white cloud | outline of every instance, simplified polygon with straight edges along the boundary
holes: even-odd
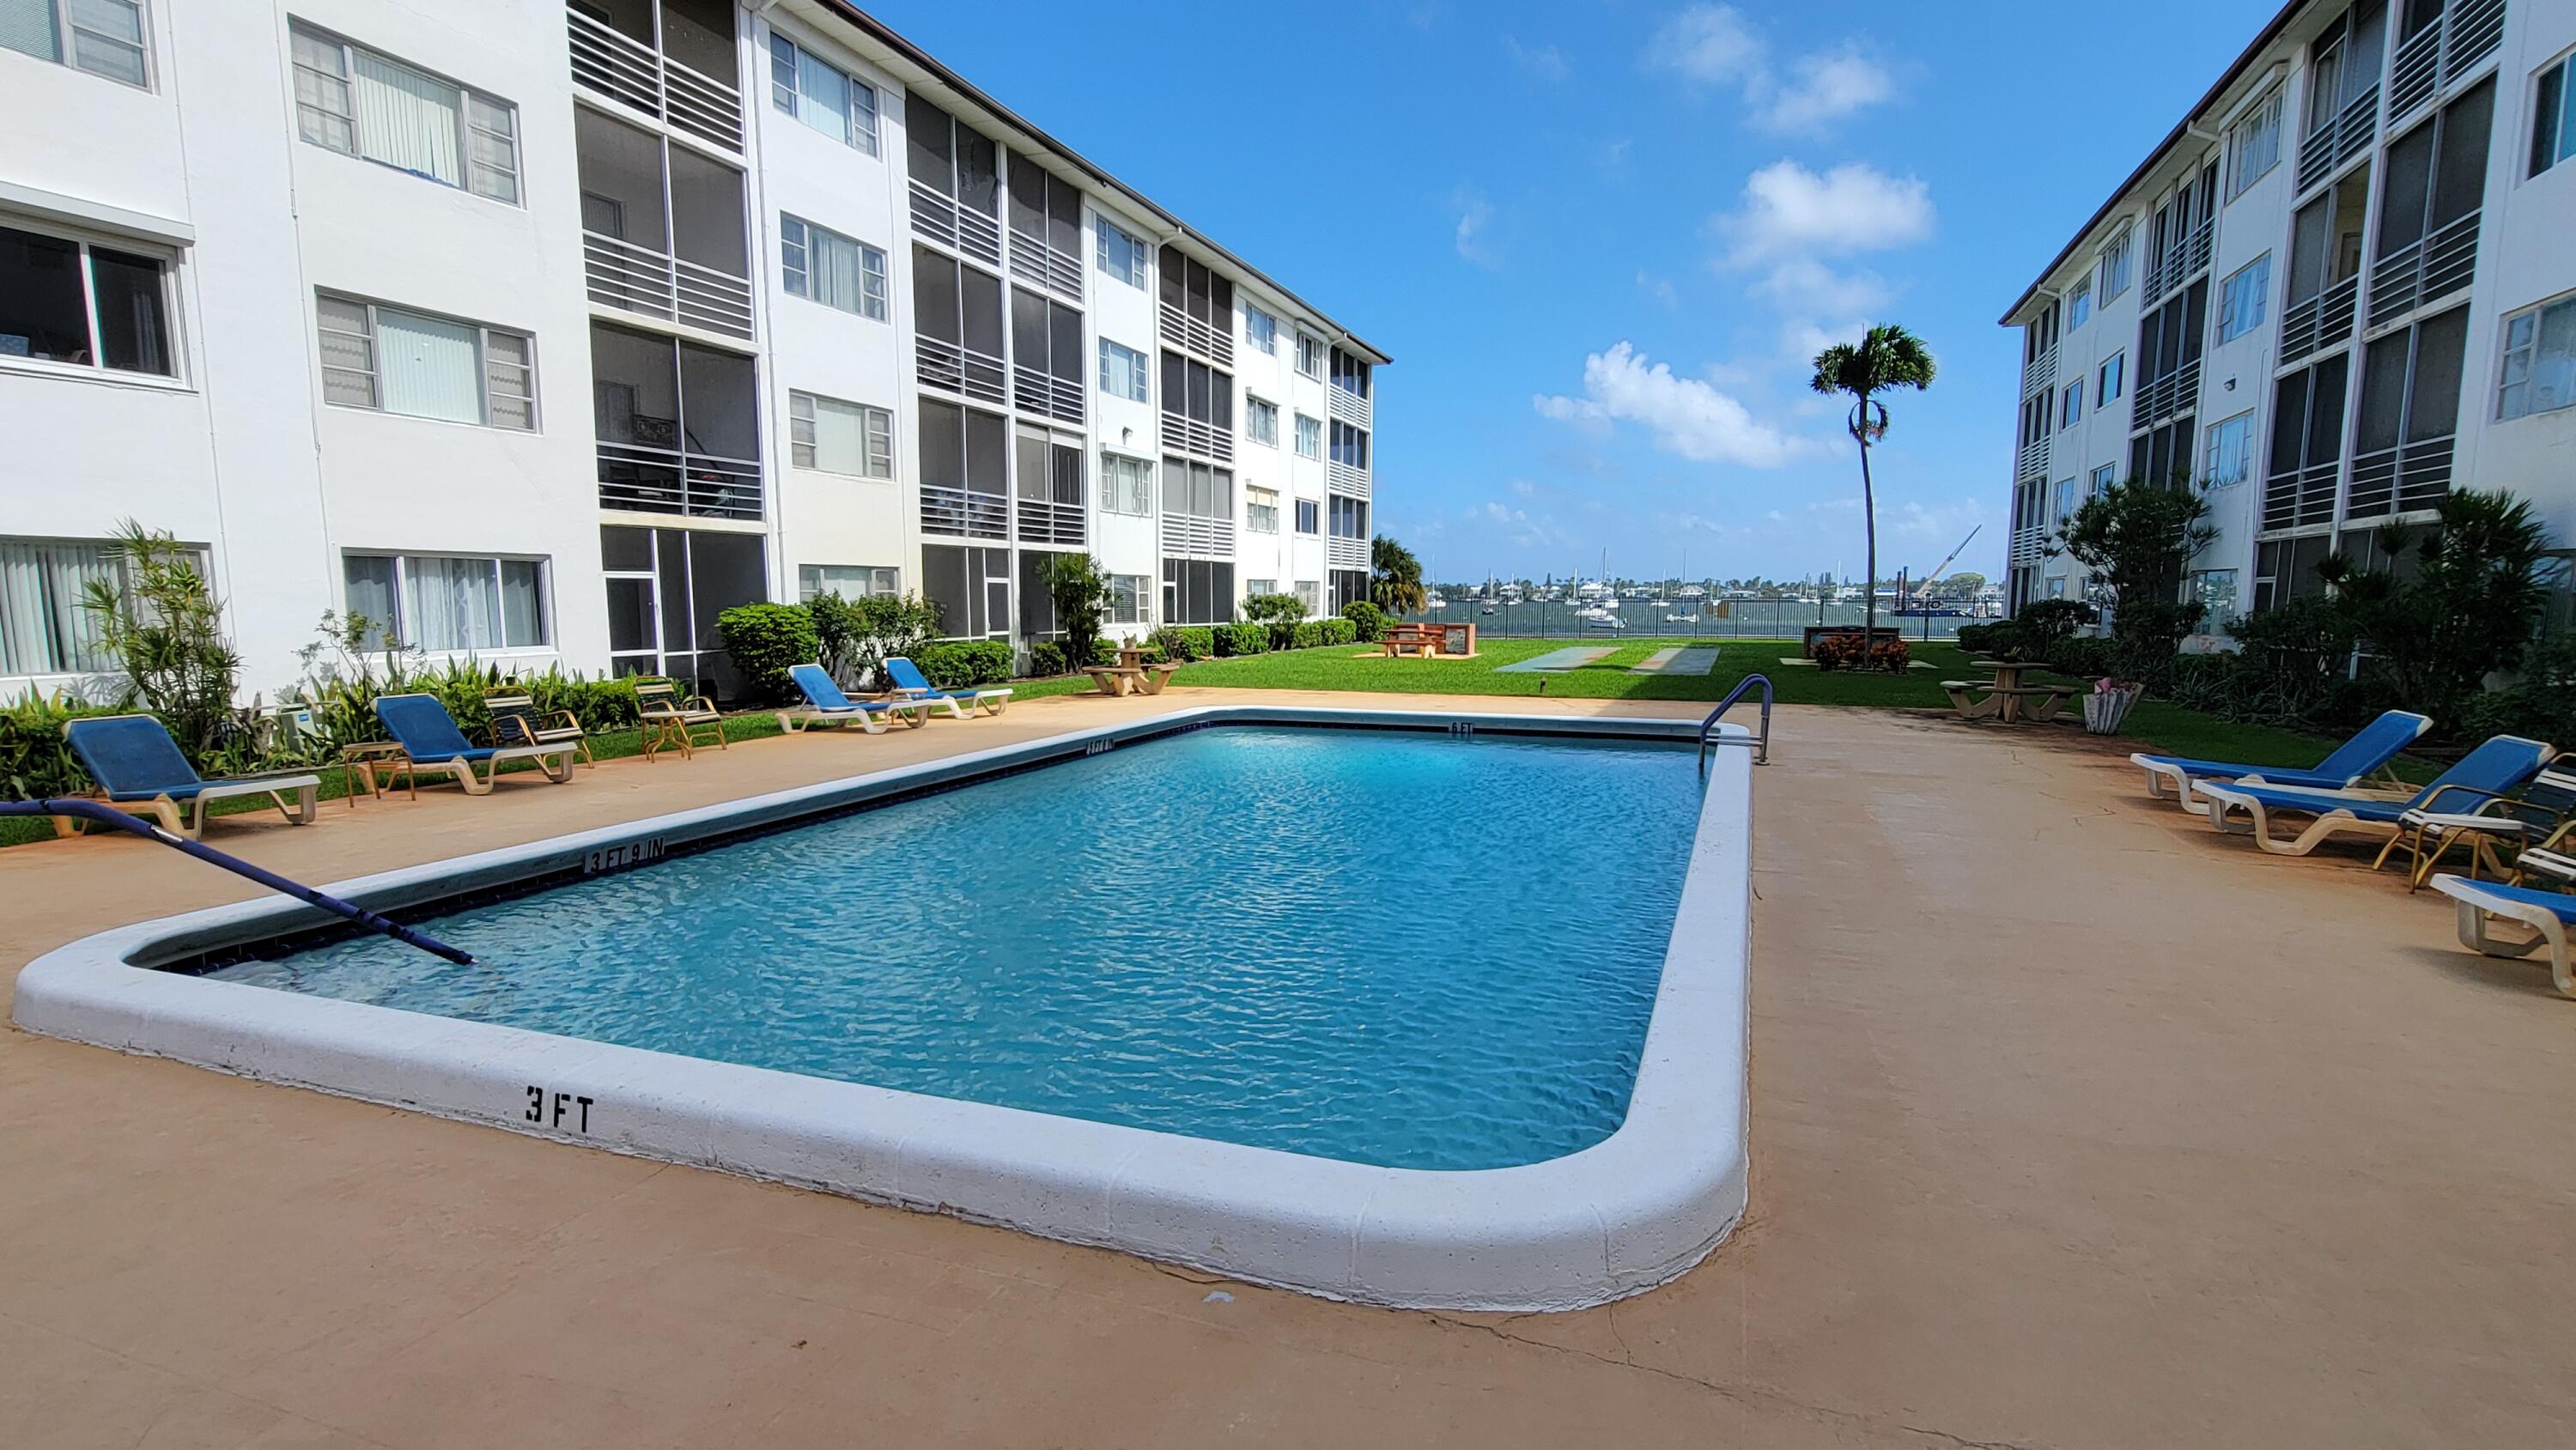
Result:
[[[1763,40],[1731,5],[1701,3],[1686,7],[1658,30],[1645,57],[1650,67],[1675,71],[1692,81],[1704,84],[1745,83],[1763,73],[1767,48]]]
[[[1755,418],[1742,402],[1702,380],[1676,375],[1668,364],[1649,362],[1625,339],[1607,351],[1586,357],[1583,396],[1539,395],[1532,402],[1541,416],[1597,429],[1622,421],[1647,427],[1657,447],[1692,461],[1733,463],[1756,468],[1777,467],[1809,450],[1809,444]]]
[[[1885,307],[1892,297],[1892,288],[1880,274],[1866,269],[1841,272],[1809,257],[1790,257],[1773,264],[1749,290],[1749,294],[1773,303],[1785,313],[1801,316],[1870,315]]]
[[[1864,163],[1846,163],[1820,174],[1786,158],[1754,172],[1744,185],[1745,207],[1716,221],[1719,230],[1732,244],[1726,260],[1736,265],[1887,249],[1922,241],[1931,235],[1936,217],[1928,183],[1914,177],[1894,178]]]
[[[1839,50],[1819,52],[1798,58],[1792,65],[1790,81],[1769,86],[1756,107],[1755,120],[1770,130],[1788,132],[1816,132],[1867,107],[1893,100],[1897,89],[1890,70],[1860,52],[1857,46],[1847,45]]]
[[[1640,269],[1636,276],[1636,285],[1649,297],[1667,309],[1676,309],[1679,304],[1677,289],[1670,279]]]
[[[1495,215],[1494,206],[1463,186],[1452,198],[1459,213],[1454,232],[1454,244],[1457,255],[1473,264],[1491,269],[1499,268],[1499,261],[1491,248],[1488,232]]]
[[[1516,496],[1526,499],[1533,498],[1537,495],[1536,486],[1528,480],[1515,478],[1509,482],[1509,487]]]
[[[1516,65],[1526,73],[1543,82],[1560,83],[1571,77],[1571,67],[1561,50],[1553,44],[1525,45],[1512,35],[1503,35],[1504,47]]]

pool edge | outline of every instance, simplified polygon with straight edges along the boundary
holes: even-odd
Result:
[[[1382,1168],[194,978],[128,963],[187,955],[173,945],[268,937],[310,919],[310,907],[260,900],[117,928],[45,953],[20,972],[12,1015],[25,1030],[642,1157],[709,1167],[1108,1248],[1327,1297],[1397,1307],[1513,1311],[1576,1309],[1645,1291],[1689,1271],[1732,1232],[1747,1199],[1751,751],[1711,751],[1707,788],[1627,1117],[1602,1143],[1537,1165],[1463,1172]],[[379,908],[550,868],[636,843],[792,818],[844,802],[909,792],[1207,723],[1303,723],[1690,740],[1695,722],[1210,705],[384,873],[333,888]]]

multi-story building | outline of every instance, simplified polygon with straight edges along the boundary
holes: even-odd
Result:
[[[2206,489],[2218,539],[2193,562],[2188,588],[2207,607],[2202,628],[2323,588],[2316,566],[2336,551],[2366,566],[2385,559],[2386,525],[2423,522],[2450,488],[2507,489],[2530,500],[2561,544],[2576,544],[2576,189],[2576,99],[2570,93],[2576,5],[2518,0],[2292,0],[2054,259],[2001,320],[2023,331],[2008,569],[2010,603],[2086,595],[2084,572],[2049,543],[2082,500],[2114,481],[2140,479]]]
[[[1377,349],[841,0],[616,0],[399,6],[376,0],[0,0],[0,365],[0,694],[79,686],[105,669],[78,595],[123,571],[104,541],[126,519],[202,548],[254,690],[289,683],[325,609],[362,614],[429,655],[731,681],[713,621],[742,601],[916,590],[938,605],[950,636],[1032,641],[1055,628],[1039,570],[1052,552],[1088,550],[1117,581],[1114,629],[1227,621],[1250,592],[1299,592],[1319,614],[1365,592]]]

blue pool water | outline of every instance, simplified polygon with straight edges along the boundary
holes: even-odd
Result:
[[[1599,1142],[1624,1118],[1702,798],[1688,747],[1268,727],[1218,727],[1181,734],[431,919],[425,929],[482,959],[462,968],[372,936],[222,970],[222,979],[687,1055],[1386,1166],[1455,1170],[1540,1162]]]

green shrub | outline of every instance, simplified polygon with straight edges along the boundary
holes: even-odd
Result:
[[[1292,648],[1298,626],[1307,618],[1304,601],[1294,594],[1273,593],[1253,596],[1246,599],[1241,612],[1245,620],[1265,627],[1270,637],[1270,648],[1277,649]]]
[[[1222,657],[1244,656],[1267,652],[1272,646],[1271,626],[1258,622],[1242,622],[1233,624],[1217,626],[1212,629],[1214,653]]]
[[[1212,658],[1216,652],[1213,629],[1203,626],[1176,626],[1166,625],[1153,630],[1148,641],[1166,662],[1187,663]]]
[[[825,593],[806,604],[817,628],[820,662],[839,680],[861,684],[877,674],[888,657],[908,657],[939,633],[938,609],[916,594],[870,595],[848,600],[835,593]]]
[[[1299,649],[1318,647],[1325,643],[1323,621],[1302,621],[1292,626],[1289,647]]]
[[[1331,618],[1317,622],[1322,632],[1321,643],[1325,645],[1347,645],[1357,642],[1359,638],[1357,622],[1348,618]]]
[[[2015,637],[2009,619],[1986,624],[1963,625],[1957,630],[1956,642],[1961,649],[1971,654],[1992,655],[2004,649],[2007,642]]]
[[[38,696],[31,692],[17,701],[0,707],[0,799],[25,800],[82,794],[93,788],[93,782],[71,754],[62,734],[64,723],[78,717],[116,712],[110,708],[84,704],[62,696]]]
[[[944,690],[965,689],[1000,683],[1009,678],[1013,661],[1011,647],[1005,642],[996,640],[947,641],[921,647],[911,657],[931,684]]]
[[[1037,641],[1031,645],[1030,653],[1031,659],[1029,673],[1031,677],[1041,678],[1061,675],[1067,672],[1065,647],[1053,641]]]
[[[2090,637],[2068,636],[2051,643],[2045,655],[2045,663],[2055,671],[2080,678],[2097,679],[2115,674],[2115,650],[2112,641]]]
[[[803,606],[758,602],[724,609],[717,617],[718,630],[753,699],[768,704],[787,699],[794,691],[788,672],[795,665],[817,662],[820,657],[820,637],[813,614]]]
[[[2472,698],[2462,712],[2461,737],[2472,740],[2499,733],[2552,742],[2576,741],[2576,633],[2561,633],[2530,647],[2524,654],[2522,678],[2507,687]]]
[[[1049,555],[1040,567],[1040,581],[1053,608],[1057,629],[1064,635],[1064,654],[1069,658],[1089,659],[1098,653],[1104,626],[1117,601],[1111,577],[1089,553],[1060,553]]]
[[[1342,610],[1342,617],[1354,626],[1355,640],[1373,642],[1380,639],[1386,620],[1386,615],[1378,606],[1367,601],[1353,601]]]

